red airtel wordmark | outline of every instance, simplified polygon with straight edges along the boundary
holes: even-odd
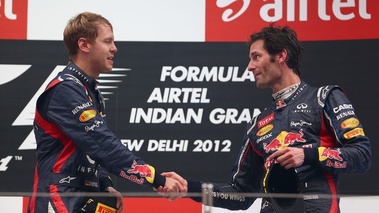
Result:
[[[25,40],[27,37],[27,12],[28,0],[0,0],[0,39],[10,39]]]
[[[367,39],[375,39],[379,38],[379,31],[376,26],[379,26],[379,1],[375,0],[264,0],[218,0],[214,1],[206,1],[206,30],[205,41],[247,41],[251,33],[259,31],[263,27],[268,26],[270,22],[275,22],[279,25],[288,25],[297,31],[300,40],[344,40]]]

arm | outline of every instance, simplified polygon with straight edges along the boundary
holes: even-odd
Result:
[[[369,138],[365,135],[362,124],[358,118],[352,105],[341,89],[337,88],[331,91],[326,101],[324,111],[324,115],[326,126],[329,131],[336,142],[336,146],[332,146],[328,143],[321,143],[321,145],[318,149],[317,163],[321,166],[322,169],[334,174],[347,174],[351,175],[356,174],[363,174],[367,172],[371,165],[371,148]]]
[[[321,125],[320,140],[320,147],[306,148],[307,149],[288,147],[273,153],[267,160],[269,161],[275,159],[285,168],[292,168],[307,164],[321,167],[321,169],[333,174],[363,174],[367,172],[371,164],[371,152],[370,143],[368,137],[364,134],[363,127],[358,118],[352,105],[344,93],[338,88],[334,88],[327,97],[323,113]]]
[[[108,128],[104,119],[93,105],[89,103],[88,98],[82,85],[78,84],[73,81],[65,81],[54,87],[54,94],[51,98],[49,105],[49,112],[47,116],[49,121],[53,123],[75,144],[74,148],[84,153],[97,162],[109,172],[141,185],[147,185],[157,187],[164,186],[168,183],[170,188],[178,187],[178,184],[173,184],[171,180],[166,182],[166,178],[160,175],[156,175],[155,168],[136,156],[124,146],[115,134]],[[84,106],[74,112],[73,109],[78,109],[77,106]]]
[[[117,213],[121,213],[123,209],[123,199],[122,194],[115,189],[113,187],[113,182],[111,178],[106,170],[100,166],[97,167],[100,183],[100,190],[103,192],[108,192],[114,194],[115,198],[116,196],[117,201],[116,203]]]
[[[212,193],[213,197],[213,206],[217,207],[226,208],[232,210],[247,210],[257,198],[237,194],[240,193],[257,193],[261,192],[261,182],[263,170],[263,159],[255,153],[249,139],[247,139],[239,154],[232,172],[232,177],[230,182],[226,183],[213,183],[213,192],[207,191],[202,192],[202,188],[201,186],[204,181],[187,180],[174,172],[162,173],[165,176],[174,178],[183,183],[188,189],[188,193]],[[203,202],[200,196],[191,196],[190,198],[197,202]]]

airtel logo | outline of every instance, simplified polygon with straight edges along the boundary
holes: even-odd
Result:
[[[28,2],[28,0],[16,0],[18,1],[10,0],[0,0],[0,20],[1,24],[0,31],[0,39],[15,39],[26,40],[27,36]]]
[[[2,2],[0,1],[0,8],[3,7],[4,14],[7,19],[11,20],[15,20],[17,19],[17,15],[13,13],[13,0],[4,0],[4,5],[1,4]],[[1,18],[1,14],[0,16]]]
[[[336,0],[332,0],[331,7],[331,11],[327,6],[327,2],[329,5],[331,0],[318,0],[317,5],[317,13],[319,18],[324,21],[328,21],[331,20],[331,15],[333,15],[339,20],[343,21],[350,20],[356,17],[357,15],[363,19],[371,19],[371,15],[367,11],[367,0]],[[286,7],[287,13],[286,21],[308,21],[308,4],[310,0],[289,0],[285,1],[281,0],[275,0],[271,3],[265,3],[259,10],[260,17],[267,22],[275,22],[283,19],[284,9]],[[236,12],[230,8],[231,5],[240,0],[217,0],[216,5],[220,8],[226,8],[222,15],[222,20],[225,22],[229,22],[235,20],[245,12],[246,12],[253,0],[242,0],[243,3],[240,9]],[[357,14],[350,9],[358,9],[358,14]],[[298,14],[298,20],[294,19]],[[358,1],[358,4],[355,2]],[[345,11],[349,10],[349,12]]]

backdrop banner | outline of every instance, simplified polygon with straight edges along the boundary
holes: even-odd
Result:
[[[271,103],[271,91],[256,89],[254,76],[246,70],[248,59],[248,45],[243,42],[115,42],[118,48],[113,71],[99,77],[100,87],[106,99],[107,121],[109,126],[129,149],[160,171],[175,171],[187,178],[206,180],[216,182],[226,182],[230,180],[230,173],[242,143],[246,122],[259,113]],[[62,41],[0,40],[0,99],[1,115],[0,132],[1,136],[0,163],[0,172],[1,192],[31,192],[35,162],[35,151],[36,145],[33,133],[33,124],[35,101],[46,85],[68,62],[68,56]],[[341,177],[341,193],[372,194],[379,194],[379,185],[375,183],[378,176],[378,148],[375,144],[379,139],[375,133],[376,123],[379,119],[374,99],[378,93],[377,78],[376,53],[379,48],[379,40],[351,40],[347,41],[334,41],[304,42],[305,54],[301,70],[303,79],[312,85],[338,84],[344,89],[355,108],[368,136],[372,141],[373,165],[368,175]],[[114,177],[117,189],[123,192],[152,191],[152,189],[140,186],[124,179]]]

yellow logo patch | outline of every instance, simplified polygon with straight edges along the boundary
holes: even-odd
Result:
[[[272,124],[270,124],[262,128],[258,131],[256,135],[258,136],[262,136],[266,134],[274,128],[274,125]]]
[[[95,213],[116,213],[116,209],[113,208],[104,204],[100,203],[99,202],[96,208]]]
[[[358,136],[365,136],[364,132],[362,128],[356,128],[344,134],[344,136],[346,139],[350,139],[355,137]]]
[[[348,119],[347,119],[341,123],[341,128],[354,128],[358,126],[359,124],[359,120],[355,118],[350,118]]]
[[[149,165],[147,165],[149,168],[151,172],[151,175],[149,176],[144,177],[146,178],[146,179],[149,183],[153,183],[154,182],[155,172],[155,168]]]
[[[96,110],[86,110],[82,112],[79,118],[80,123],[81,122],[85,122],[95,117],[96,115]]]

